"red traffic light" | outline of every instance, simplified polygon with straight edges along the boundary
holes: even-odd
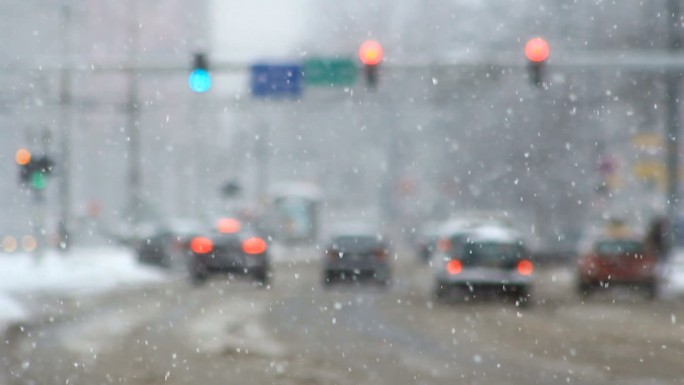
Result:
[[[535,63],[540,63],[546,61],[550,53],[550,49],[548,43],[543,39],[539,37],[536,37],[531,39],[526,43],[525,48],[525,54],[528,60]]]
[[[384,52],[381,44],[376,41],[372,40],[365,41],[360,47],[358,54],[359,54],[359,58],[364,65],[373,66],[378,64],[382,61]]]

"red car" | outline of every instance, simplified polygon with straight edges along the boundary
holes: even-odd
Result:
[[[591,250],[580,258],[578,262],[578,291],[581,296],[587,296],[599,289],[620,286],[628,286],[644,292],[649,298],[653,298],[657,295],[656,269],[656,258],[645,246],[641,240],[633,238],[603,238],[594,242]]]

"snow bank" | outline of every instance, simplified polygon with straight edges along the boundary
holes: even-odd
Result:
[[[65,255],[49,252],[39,260],[30,255],[18,254],[0,255],[0,329],[8,324],[25,320],[31,315],[16,298],[21,295],[36,293],[52,293],[71,296],[102,292],[126,285],[160,281],[164,278],[162,273],[138,264],[131,252],[125,249],[107,248],[93,248],[89,249],[76,249]]]
[[[0,331],[4,330],[7,326],[13,323],[19,322],[28,318],[28,314],[26,310],[22,307],[20,303],[6,295],[0,294]]]

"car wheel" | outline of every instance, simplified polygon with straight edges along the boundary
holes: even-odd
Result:
[[[270,277],[268,271],[269,270],[257,270],[259,271],[255,272],[254,277],[256,281],[259,285],[263,287],[267,287],[269,285],[270,281]]]
[[[145,254],[139,253],[137,257],[138,262],[145,265],[149,264],[149,259]]]
[[[445,298],[447,294],[448,291],[446,285],[443,284],[439,282],[437,282],[434,287],[433,292],[433,297],[436,299],[440,300]]]
[[[190,279],[191,283],[195,286],[200,286],[205,283],[208,277],[208,272],[204,268],[197,266],[195,266],[191,268],[190,275]]]
[[[593,294],[595,287],[593,284],[584,282],[580,282],[577,286],[577,292],[581,298],[586,298]]]
[[[657,299],[658,295],[658,286],[656,282],[648,282],[643,285],[643,289],[646,297],[649,300],[653,300]]]
[[[334,283],[335,275],[334,273],[330,271],[326,271],[324,274],[322,281],[323,286],[325,287],[329,287]]]
[[[533,304],[531,294],[529,288],[525,287],[521,287],[515,294],[515,303],[516,307],[523,308],[530,308]]]

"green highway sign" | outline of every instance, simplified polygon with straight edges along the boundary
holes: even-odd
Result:
[[[312,58],[307,60],[303,64],[303,79],[307,85],[318,86],[347,86],[355,83],[357,74],[357,68],[353,60],[345,58],[344,59],[330,58]]]

